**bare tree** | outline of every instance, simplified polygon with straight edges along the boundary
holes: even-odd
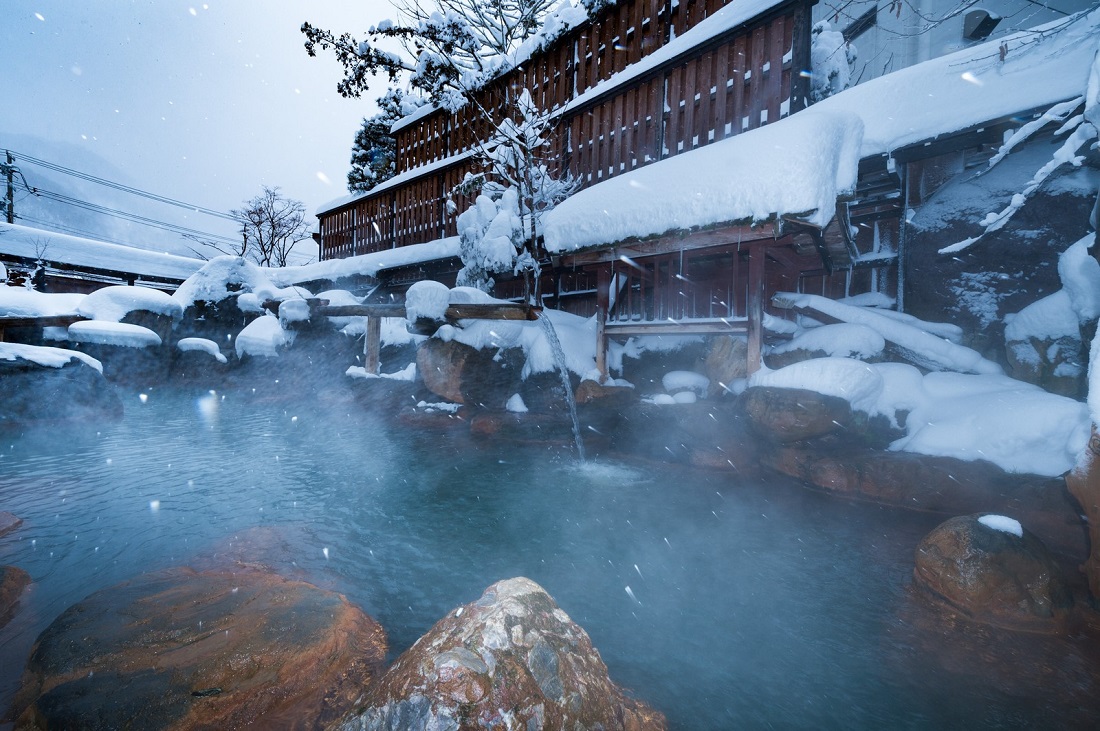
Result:
[[[284,267],[295,244],[309,237],[308,225],[305,216],[305,207],[302,202],[284,197],[279,188],[264,186],[261,194],[246,202],[243,208],[233,210],[229,213],[239,222],[242,241],[236,253],[241,256],[249,258],[262,265]]]

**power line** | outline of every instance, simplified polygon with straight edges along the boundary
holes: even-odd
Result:
[[[232,215],[212,209],[184,202],[118,183],[72,169],[64,166],[10,150],[4,150],[16,158],[44,168],[72,176],[117,190],[191,211],[231,221],[237,221]]]
[[[34,190],[37,196],[86,210],[175,233],[191,238],[204,239],[238,246],[239,240],[190,228],[91,203],[62,194],[38,188]]]

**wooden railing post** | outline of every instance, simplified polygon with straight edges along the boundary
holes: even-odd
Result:
[[[598,269],[597,284],[596,327],[596,366],[600,376],[600,382],[605,383],[608,377],[606,325],[610,303],[611,271],[611,265],[603,265]]]
[[[766,249],[765,245],[752,245],[749,250],[748,294],[747,305],[748,331],[747,336],[747,372],[751,374],[757,371],[762,363],[764,297],[765,283],[765,267]]]
[[[364,347],[365,363],[365,369],[368,374],[375,375],[379,374],[380,364],[380,339],[381,323],[382,317],[373,315],[367,317],[367,324]]]

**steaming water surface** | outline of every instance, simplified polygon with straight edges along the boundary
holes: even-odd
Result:
[[[150,570],[207,562],[214,553],[238,555],[345,594],[386,627],[394,657],[454,607],[474,600],[496,580],[523,575],[540,583],[591,636],[616,681],[667,714],[672,728],[993,728],[1084,724],[1097,710],[1097,687],[1080,652],[1064,641],[941,624],[909,589],[913,547],[941,518],[828,499],[786,483],[748,484],[728,475],[599,459],[579,466],[568,448],[468,441],[466,428],[414,432],[352,406],[323,408],[196,392],[127,392],[125,420],[84,430],[50,428],[0,436],[0,507],[25,519],[23,528],[0,539],[0,562],[27,569],[35,583],[12,624],[0,632],[0,706],[7,706],[33,638],[66,607],[95,591]]]

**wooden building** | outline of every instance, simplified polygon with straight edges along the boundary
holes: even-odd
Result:
[[[494,110],[521,88],[528,89],[538,107],[552,111],[557,123],[551,158],[589,187],[637,169],[732,137],[795,114],[807,105],[811,0],[780,0],[743,6],[764,11],[750,16],[736,0],[624,0],[607,8],[480,92],[479,106]],[[806,291],[833,296],[874,290],[895,293],[893,270],[900,215],[900,177],[884,158],[865,161],[856,200],[839,202],[832,224],[823,231],[794,220],[774,220],[758,227],[737,223],[704,231],[684,231],[647,242],[606,242],[606,247],[545,259],[543,290],[546,304],[586,316],[597,314],[606,337],[665,331],[688,333],[732,332],[748,336],[750,369],[759,364],[765,301],[776,291]],[[455,235],[457,214],[471,202],[455,199],[460,211],[448,213],[445,199],[467,173],[479,170],[473,148],[492,133],[484,117],[464,109],[456,113],[426,111],[396,124],[397,175],[368,192],[319,212],[321,259],[365,254]],[[520,296],[519,286],[498,280],[495,296],[505,298]]]

